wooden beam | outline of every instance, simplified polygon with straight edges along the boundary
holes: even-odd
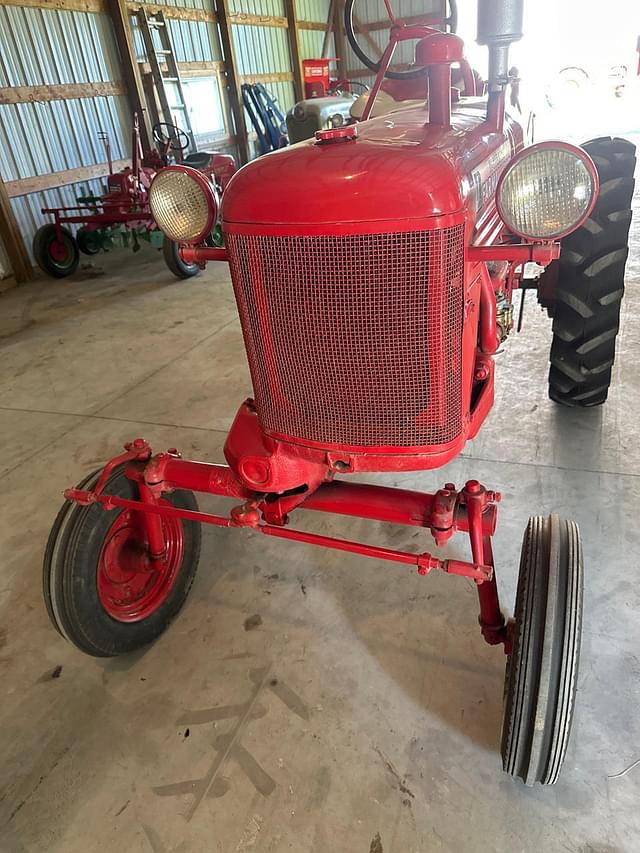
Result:
[[[109,14],[109,0],[0,0],[0,6],[11,6],[52,10],[74,11]],[[200,21],[214,23],[216,22],[216,16],[212,11],[184,6],[173,6],[161,4],[134,2],[127,2],[127,10],[134,15],[142,5],[151,14],[161,10],[166,17],[182,20]]]
[[[101,163],[95,165],[56,172],[48,174],[30,177],[7,182],[4,185],[7,196],[13,198],[36,192],[39,192],[103,177],[109,174],[108,163]],[[132,164],[129,159],[113,161],[113,171],[117,172]]]
[[[225,66],[223,61],[217,60],[211,60],[209,61],[198,61],[178,62],[177,64],[181,79],[182,78],[216,77],[220,70],[224,71]],[[151,73],[149,62],[139,62],[140,71],[143,76]],[[167,66],[161,62],[160,67],[162,72],[166,74],[168,70]]]
[[[241,85],[238,73],[229,12],[229,0],[217,0],[217,15],[223,54],[226,65],[226,87],[234,123],[234,131],[236,136],[240,163],[245,164],[249,159],[249,146],[241,90]]]
[[[327,27],[326,22],[312,21],[302,20],[298,20],[297,23],[299,29],[307,30],[322,31],[326,31]]]
[[[324,33],[321,58],[327,58],[331,55],[329,52],[332,35],[334,30],[335,12],[335,8],[337,0],[330,0],[328,9],[326,22],[323,26]]]
[[[336,0],[334,7],[334,17],[333,21],[335,45],[336,53],[338,61],[338,77],[342,79],[346,77],[348,51],[344,28],[344,20],[345,0]]]
[[[108,0],[110,15],[113,25],[130,103],[131,109],[138,114],[141,141],[144,149],[151,149],[152,145],[151,132],[145,94],[133,42],[133,38],[129,21],[129,13],[125,0]]]
[[[239,12],[228,13],[227,17],[230,24],[237,25],[243,25],[282,28],[287,28],[287,18],[278,16],[268,15],[263,15]]]
[[[291,72],[272,72],[274,73],[258,74],[249,74],[241,75],[240,78],[241,82],[250,84],[261,83],[291,82],[295,79]]]
[[[301,101],[304,97],[304,89],[300,47],[299,36],[296,14],[296,0],[284,0],[284,5],[287,21],[287,38],[289,46],[290,58],[293,75],[295,101]]]
[[[155,14],[161,11],[165,18],[170,18],[180,20],[215,23],[217,19],[215,13],[208,10],[182,6],[176,6],[160,4],[135,2],[127,2],[127,10],[134,16],[140,9],[144,9],[148,14]]]
[[[11,271],[17,283],[23,283],[33,278],[33,270],[29,256],[11,206],[10,197],[4,183],[0,177],[0,237],[11,265]]]
[[[30,8],[40,8],[52,10],[79,11],[81,12],[102,13],[107,13],[107,0],[0,0],[0,6],[14,6]]]
[[[100,97],[118,96],[125,95],[127,91],[124,82],[105,82],[90,82],[71,84],[32,86],[0,88],[0,104],[12,104]]]

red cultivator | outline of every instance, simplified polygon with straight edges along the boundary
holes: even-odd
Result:
[[[160,123],[153,126],[153,137],[158,149],[143,153],[139,131],[138,116],[134,115],[132,138],[132,166],[114,173],[109,138],[105,133],[100,134],[105,146],[109,172],[106,192],[100,196],[80,196],[76,207],[42,208],[42,214],[53,216],[54,222],[40,227],[34,236],[33,249],[36,262],[43,271],[55,278],[66,278],[77,269],[81,252],[94,256],[102,250],[111,248],[119,238],[132,243],[134,251],[139,250],[139,237],[153,241],[154,233],[159,236],[167,266],[178,278],[189,278],[199,271],[198,265],[183,263],[176,245],[160,233],[149,207],[149,189],[154,176],[176,156],[180,159],[191,143],[189,136],[175,125]],[[213,184],[218,191],[222,190],[236,169],[232,156],[211,152],[199,152],[187,156],[183,161],[197,167]],[[79,227],[74,236],[69,229],[69,225]],[[210,244],[215,245],[216,235],[211,235]]]
[[[572,717],[580,637],[583,558],[576,524],[554,516],[532,518],[525,534],[514,620],[506,622],[499,605],[492,544],[500,495],[472,479],[460,488],[450,482],[433,494],[348,482],[348,473],[429,470],[448,463],[477,432],[494,402],[494,355],[512,326],[512,294],[523,283],[523,265],[530,260],[547,266],[560,256],[560,239],[588,218],[598,195],[598,175],[585,151],[559,142],[523,148],[522,129],[504,113],[508,44],[519,37],[522,9],[516,1],[481,0],[480,40],[490,46],[491,68],[488,103],[477,97],[452,101],[450,65],[463,61],[462,43],[455,35],[393,21],[393,42],[417,38],[416,61],[430,90],[427,105],[329,131],[244,167],[224,194],[222,218],[226,249],[203,244],[217,216],[217,199],[206,179],[189,167],[171,166],[160,173],[151,187],[150,204],[157,222],[188,262],[229,261],[255,394],[241,405],[225,444],[226,465],[187,461],[174,449],[156,455],[142,438],[71,491],[53,527],[45,557],[44,592],[53,625],[81,650],[94,655],[121,655],[154,640],[180,610],[197,569],[201,522],[227,528],[249,528],[269,536],[345,551],[412,567],[424,576],[435,570],[471,578],[478,587],[481,633],[489,644],[503,646],[507,659],[502,757],[505,771],[530,783],[555,783],[564,759]],[[290,525],[295,510],[309,510],[423,528],[440,547],[459,531],[469,536],[470,557],[444,560],[427,550],[413,553],[305,531]],[[228,497],[233,504],[226,516],[199,512],[194,492]],[[394,54],[386,51],[372,98]]]

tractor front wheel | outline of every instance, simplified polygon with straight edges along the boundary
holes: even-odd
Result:
[[[511,651],[507,663],[505,683],[505,702],[501,750],[504,771],[530,785],[537,783],[547,785],[556,783],[565,758],[573,715],[581,635],[583,582],[582,548],[577,524],[552,515],[548,518],[536,517],[530,518],[523,542]]]
[[[66,501],[59,513],[51,530],[45,553],[43,568],[43,592],[48,614],[55,628],[81,651],[97,657],[107,657],[125,654],[151,643],[164,631],[183,606],[195,577],[199,558],[201,531],[198,523],[166,516],[162,521],[166,554],[160,559],[153,559],[149,552],[143,513],[120,508],[107,511],[98,503],[85,506]],[[138,488],[121,466],[114,470],[105,487],[105,492],[132,500],[138,500]],[[192,492],[177,490],[163,498],[163,503],[190,510],[197,510],[197,504]],[[102,471],[97,471],[84,480],[80,488],[95,487]]]
[[[61,278],[69,276],[77,269],[79,261],[79,252],[78,245],[72,234],[65,228],[60,229],[62,239],[58,239],[55,225],[47,224],[40,227],[34,235],[32,248],[35,259],[41,270],[52,277]]]
[[[592,158],[599,173],[600,191],[594,210],[585,224],[562,240],[561,254],[552,273],[557,276],[553,306],[553,340],[550,353],[549,394],[552,400],[566,406],[585,407],[605,403],[610,385],[624,288],[624,276],[628,250],[628,236],[631,219],[631,201],[634,189],[635,146],[624,139],[599,138],[586,143],[582,146]]]
[[[163,243],[163,256],[169,270],[177,277],[181,279],[187,279],[196,275],[200,272],[200,268],[197,264],[185,262],[180,255],[179,248],[179,244],[172,241],[165,235]]]

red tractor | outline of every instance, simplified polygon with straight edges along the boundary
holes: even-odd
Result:
[[[149,203],[159,226],[181,249],[185,263],[229,262],[252,378],[253,396],[241,404],[224,446],[225,464],[184,460],[175,448],[155,454],[142,437],[70,490],[52,529],[44,558],[44,596],[53,625],[83,652],[97,656],[123,655],[155,640],[182,608],[197,570],[201,523],[259,533],[405,565],[423,575],[438,571],[473,579],[478,589],[481,636],[505,652],[506,672],[502,755],[504,771],[529,783],[555,784],[564,760],[573,713],[581,631],[583,572],[581,541],[577,525],[556,515],[531,517],[524,536],[514,618],[505,620],[498,599],[492,542],[501,494],[473,479],[459,486],[448,481],[433,494],[350,481],[350,473],[423,471],[446,465],[477,434],[494,401],[494,356],[512,327],[512,298],[516,288],[535,285],[522,277],[525,263],[545,266],[545,299],[554,315],[551,396],[574,405],[603,401],[610,376],[625,254],[627,173],[634,152],[625,142],[600,140],[588,151],[558,141],[524,147],[522,127],[505,113],[509,44],[521,36],[522,0],[479,0],[479,41],[490,49],[488,97],[459,98],[451,86],[451,65],[465,63],[461,39],[428,23],[402,23],[387,0],[392,32],[370,96],[371,107],[399,43],[417,39],[411,85],[422,78],[425,103],[353,125],[317,131],[315,138],[266,156],[238,171],[223,196],[222,215],[225,249],[204,244],[219,211],[210,183],[193,168],[175,165],[160,172],[152,184]],[[448,559],[426,551],[399,550],[311,532],[290,525],[296,508],[422,528],[441,547],[458,531],[468,535],[471,554]],[[193,492],[225,496],[233,502],[227,515],[200,512]]]
[[[155,124],[152,130],[157,149],[143,153],[140,137],[138,119],[135,113],[132,132],[132,165],[119,172],[113,172],[110,141],[106,133],[99,134],[104,143],[109,172],[105,194],[98,196],[79,196],[76,207],[43,208],[41,213],[54,216],[54,222],[40,227],[34,236],[33,251],[38,266],[49,275],[56,278],[68,277],[77,269],[81,252],[91,256],[111,248],[117,235],[121,236],[127,244],[131,238],[135,252],[139,247],[139,237],[151,240],[158,230],[148,203],[149,188],[155,175],[176,157],[202,171],[213,183],[216,189],[221,192],[236,169],[234,157],[213,152],[196,152],[183,159],[183,154],[191,144],[189,136],[175,125],[164,123]],[[185,263],[180,256],[177,245],[168,239],[161,237],[164,257],[168,267],[178,278],[189,278],[199,271],[198,265]],[[208,239],[211,245],[218,244],[214,223],[214,230]],[[80,225],[74,237],[68,225]]]

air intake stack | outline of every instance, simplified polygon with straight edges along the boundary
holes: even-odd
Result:
[[[487,45],[489,49],[489,97],[487,119],[501,129],[504,111],[505,89],[509,81],[509,48],[512,43],[521,39],[523,34],[523,12],[524,0],[478,0],[477,42],[482,45]]]

